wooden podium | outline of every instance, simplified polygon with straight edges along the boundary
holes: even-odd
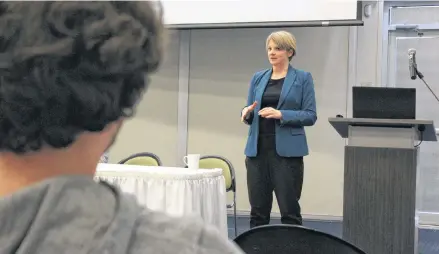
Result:
[[[345,147],[344,180],[343,231],[343,238],[364,250],[367,254],[412,254],[417,253],[417,219],[416,209],[418,160],[419,142],[437,141],[433,121],[423,120],[397,119],[332,118],[328,118],[330,123],[342,138],[348,138],[348,143]]]

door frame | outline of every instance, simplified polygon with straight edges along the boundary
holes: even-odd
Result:
[[[423,33],[423,36],[428,37],[435,37],[439,36],[439,24],[391,24],[391,9],[397,7],[403,7],[432,6],[439,6],[439,1],[413,1],[409,2],[405,1],[386,1],[383,8],[382,23],[382,45],[381,74],[381,85],[389,87],[394,85],[394,77],[390,77],[393,72],[389,69],[397,64],[394,63],[396,60],[393,54],[396,49],[396,38],[398,34],[409,35],[405,37],[417,37],[419,33]],[[416,218],[417,224],[420,227],[434,227],[439,226],[439,211],[428,212],[422,211],[418,211],[418,218]],[[418,205],[421,200],[418,197]]]

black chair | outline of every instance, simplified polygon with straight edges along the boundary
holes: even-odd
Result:
[[[239,247],[247,254],[366,254],[363,251],[351,244],[341,239],[331,235],[311,229],[300,226],[288,225],[269,225],[265,226],[257,227],[243,233],[234,240]]]

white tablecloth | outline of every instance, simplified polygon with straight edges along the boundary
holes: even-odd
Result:
[[[134,194],[137,198],[139,203],[147,207],[152,210],[161,211],[173,216],[192,215],[199,215],[207,223],[217,226],[221,232],[227,236],[227,224],[226,193],[225,182],[221,169],[192,169],[165,167],[155,167],[135,166],[115,164],[99,164],[96,173],[96,178],[119,186],[123,192]]]

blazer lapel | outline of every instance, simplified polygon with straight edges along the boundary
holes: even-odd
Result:
[[[295,81],[296,77],[296,71],[290,64],[288,70],[288,71],[284,81],[277,109],[278,109],[281,107],[285,100],[289,92]]]
[[[258,103],[255,110],[257,113],[260,109],[261,105],[261,101],[263,94],[270,79],[272,74],[272,69],[269,69],[264,73],[262,77],[257,84],[255,91],[255,101],[259,102]]]

